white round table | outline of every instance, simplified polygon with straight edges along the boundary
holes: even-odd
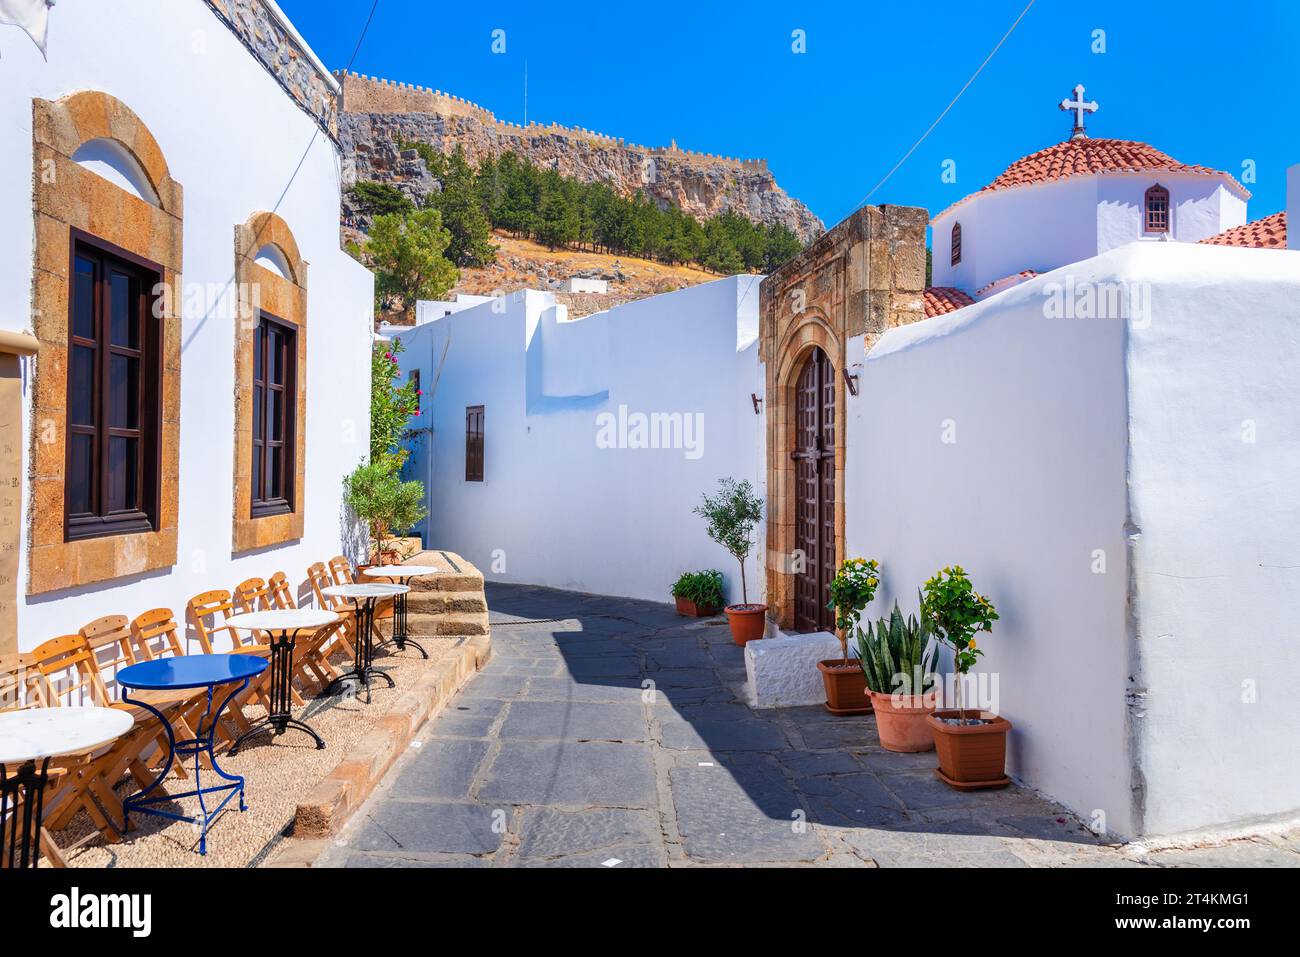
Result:
[[[380,647],[391,642],[400,652],[409,644],[417,649],[424,658],[428,658],[427,651],[417,642],[410,637],[407,613],[407,595],[403,594],[394,598],[394,620],[392,637],[387,641],[381,643]],[[399,565],[375,566],[365,569],[363,574],[368,577],[407,580],[439,573],[440,569],[434,566],[418,565]]]
[[[403,596],[411,591],[409,586],[397,584],[369,583],[350,583],[321,588],[322,595],[341,598],[352,603],[356,609],[357,628],[355,645],[356,659],[353,669],[335,678],[330,687],[348,677],[358,678],[366,689],[368,702],[370,697],[369,679],[373,675],[383,678],[391,688],[396,686],[391,676],[373,668],[373,627],[375,607],[380,598]]]
[[[325,749],[325,743],[313,728],[292,716],[292,680],[294,672],[293,659],[297,634],[304,631],[315,632],[338,621],[340,616],[329,610],[305,608],[301,609],[277,609],[238,614],[226,619],[225,625],[233,629],[266,632],[270,635],[270,664],[269,687],[270,707],[266,716],[255,722],[233,742],[228,753],[233,756],[248,737],[269,729],[277,737],[290,727],[306,732],[314,738],[318,749]]]
[[[6,867],[35,867],[39,857],[39,838],[44,795],[48,781],[48,766],[51,758],[88,752],[120,737],[132,727],[134,718],[126,710],[98,707],[59,707],[55,708],[32,708],[0,714],[0,854]],[[12,814],[21,814],[18,840],[6,848],[4,837],[15,834],[7,818]],[[17,805],[24,790],[27,796],[20,810]],[[8,772],[11,765],[19,766],[12,775]]]

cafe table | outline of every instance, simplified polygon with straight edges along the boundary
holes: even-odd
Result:
[[[231,629],[266,632],[270,637],[269,709],[267,715],[252,724],[231,746],[229,754],[233,756],[249,737],[270,730],[277,737],[290,728],[305,732],[315,740],[317,749],[325,749],[325,742],[312,727],[292,715],[292,681],[294,673],[294,653],[298,633],[316,632],[339,621],[339,616],[327,610],[305,608],[301,609],[275,609],[233,615],[223,623]]]
[[[44,795],[48,786],[49,762],[53,758],[90,752],[120,737],[132,727],[134,718],[121,708],[87,707],[28,708],[0,714],[0,868],[27,868],[37,866],[40,848],[40,834]]]
[[[200,828],[199,854],[206,854],[206,835],[210,825],[234,795],[238,795],[240,812],[247,810],[244,778],[221,769],[214,752],[215,731],[222,712],[231,701],[248,687],[251,680],[266,670],[269,661],[256,654],[204,654],[157,659],[128,666],[117,673],[116,681],[123,688],[122,701],[148,710],[158,718],[165,730],[169,746],[168,754],[161,771],[153,781],[123,802],[128,825],[131,811],[197,824]],[[195,738],[177,740],[167,715],[144,700],[131,699],[129,691],[170,691],[206,689],[206,708],[194,726]],[[154,794],[166,777],[176,757],[194,757],[194,789],[186,792]],[[190,816],[160,806],[197,796],[200,810],[197,816]],[[223,782],[203,786],[201,759],[205,754],[212,770]],[[205,796],[222,793],[226,794],[209,812]],[[223,695],[217,696],[217,688],[223,688]]]
[[[375,608],[379,600],[406,594],[411,590],[407,585],[372,583],[347,583],[339,585],[329,586],[321,590],[323,595],[343,599],[353,604],[356,610],[355,662],[353,669],[336,677],[330,687],[349,677],[357,678],[366,689],[368,702],[370,698],[370,678],[374,675],[385,680],[390,688],[396,685],[391,676],[382,671],[373,668],[373,628]]]
[[[378,647],[391,643],[400,651],[410,644],[427,660],[428,655],[425,649],[410,637],[407,613],[407,594],[403,593],[395,597],[394,604],[393,632],[391,638],[381,643]],[[366,577],[395,579],[400,583],[405,583],[414,578],[437,574],[440,570],[434,566],[397,564],[374,566],[363,570]]]

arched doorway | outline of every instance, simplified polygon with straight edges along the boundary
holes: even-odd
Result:
[[[794,580],[794,625],[798,632],[834,630],[834,613],[829,609],[831,581],[836,568],[836,445],[835,398],[837,390],[834,366],[821,347],[812,347],[795,381],[794,450],[790,453],[794,466],[793,501],[795,561],[791,564]]]

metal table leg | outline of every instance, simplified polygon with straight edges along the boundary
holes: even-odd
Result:
[[[161,772],[148,786],[124,801],[124,831],[129,829],[129,815],[132,810],[165,818],[201,824],[200,854],[206,855],[206,834],[209,826],[233,796],[238,795],[240,812],[247,810],[244,791],[245,781],[242,776],[229,774],[219,766],[214,750],[215,731],[219,717],[229,702],[248,687],[250,679],[246,678],[222,700],[213,712],[214,686],[207,687],[207,705],[195,728],[195,739],[177,741],[170,723],[163,713],[146,702],[132,699],[124,694],[122,701],[144,708],[157,716],[165,729],[169,745],[168,755]],[[181,793],[150,796],[165,779],[177,754],[186,757],[193,755],[195,789]],[[153,806],[187,797],[198,797],[201,811],[198,816],[187,816]],[[205,754],[208,758],[212,771],[229,783],[202,787],[200,757]],[[224,791],[229,793],[209,812],[203,796]],[[205,719],[208,727],[204,732]]]
[[[290,727],[308,733],[316,742],[317,749],[324,749],[326,744],[316,731],[304,722],[292,716],[292,683],[295,641],[288,630],[283,630],[278,635],[272,634],[270,644],[270,668],[269,689],[270,707],[266,716],[255,722],[237,738],[228,752],[233,756],[250,736],[270,730],[277,736],[284,733]]]
[[[377,647],[383,647],[391,643],[400,651],[404,650],[408,644],[420,652],[423,658],[428,659],[427,651],[417,642],[409,637],[409,627],[407,615],[407,593],[401,593],[394,598],[393,634],[390,638],[380,643]]]
[[[363,604],[354,600],[357,611],[357,633],[355,647],[356,658],[353,669],[337,676],[330,684],[327,691],[345,678],[356,677],[366,689],[368,703],[370,699],[369,681],[372,674],[387,681],[389,687],[395,687],[395,682],[391,676],[372,667],[374,649],[372,633],[374,614],[377,598],[365,598]]]
[[[38,864],[40,849],[40,831],[43,812],[43,799],[47,787],[49,758],[44,758],[38,766],[34,760],[24,761],[12,775],[4,765],[0,764],[0,868],[34,868]]]

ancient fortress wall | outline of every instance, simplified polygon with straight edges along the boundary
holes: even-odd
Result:
[[[464,99],[434,89],[343,71],[335,71],[342,88],[341,106],[342,112],[382,114],[422,113],[469,118],[508,134],[548,135],[583,141],[596,147],[638,152],[659,158],[667,158],[733,167],[737,169],[767,172],[768,166],[766,159],[742,159],[680,149],[674,143],[668,147],[648,147],[579,127],[531,123],[525,125],[499,120],[492,112]]]

